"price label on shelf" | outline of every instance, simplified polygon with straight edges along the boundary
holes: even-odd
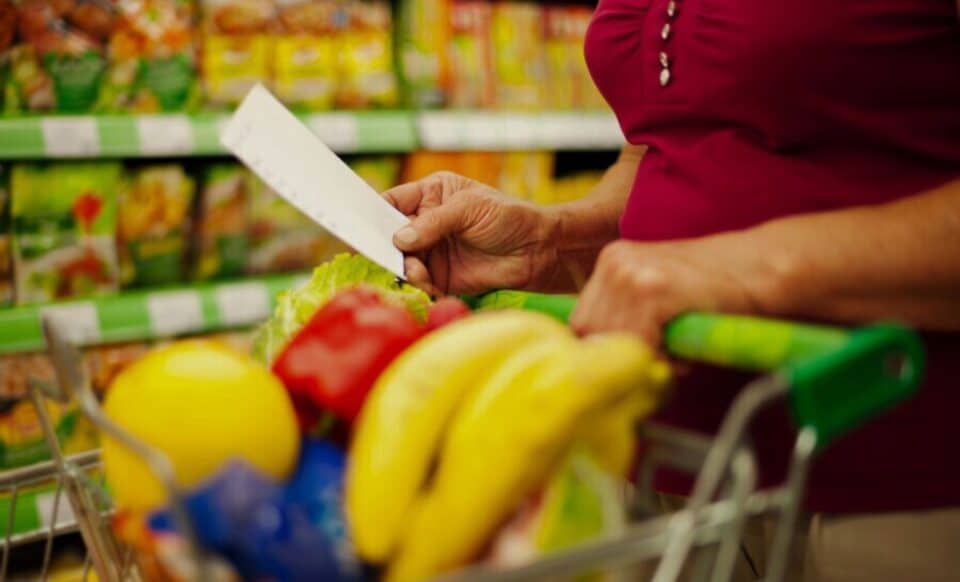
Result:
[[[51,318],[59,328],[64,330],[66,337],[70,342],[82,345],[97,343],[101,338],[101,333],[97,309],[94,303],[90,302],[75,303],[49,306],[41,309],[41,316]]]
[[[159,337],[178,335],[184,333],[201,330],[205,327],[201,307],[200,295],[193,291],[171,291],[150,294],[147,299],[147,308],[153,332]]]
[[[144,155],[164,155],[187,154],[192,152],[194,148],[193,130],[190,120],[187,116],[179,115],[145,115],[137,118],[137,129],[140,146],[140,153]]]
[[[94,156],[100,154],[100,143],[98,129],[95,117],[49,117],[42,119],[41,128],[43,134],[45,155],[52,157],[81,157]]]
[[[313,132],[325,144],[331,149],[338,152],[350,152],[357,151],[359,143],[359,135],[357,118],[352,114],[340,113],[325,113],[312,115],[307,120],[307,124]]]
[[[264,284],[257,282],[224,285],[216,290],[215,296],[220,318],[220,323],[231,326],[238,326],[257,323],[268,317],[270,304],[268,294]]]

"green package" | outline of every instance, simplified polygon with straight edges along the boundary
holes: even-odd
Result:
[[[324,229],[278,195],[257,177],[251,174],[249,185],[250,198],[248,220],[249,253],[247,271],[253,274],[282,272],[313,268],[337,253],[345,250],[344,246]]]
[[[11,174],[12,222],[16,299],[18,304],[38,303],[83,296],[108,294],[118,290],[118,278],[116,243],[116,197],[122,169],[119,163],[63,163],[44,165],[16,165]]]
[[[193,274],[195,279],[203,280],[239,276],[245,272],[249,248],[248,233],[248,197],[249,179],[247,171],[238,164],[217,164],[206,169],[195,236],[196,253]]]
[[[158,285],[180,281],[183,277],[183,270],[190,213],[194,195],[194,183],[179,164],[140,167],[132,171],[120,191],[118,217],[118,234],[121,284],[125,286]]]
[[[450,0],[401,0],[397,22],[396,41],[405,98],[409,105],[420,108],[438,107],[444,104],[446,97],[448,70],[447,53],[448,47]]]
[[[54,111],[72,113],[89,112],[97,102],[100,89],[100,82],[107,64],[101,50],[96,47],[80,42],[69,46],[69,50],[48,50],[28,43],[15,46],[10,52],[10,69],[6,85],[4,105],[7,112],[35,111]]]
[[[13,273],[11,243],[9,215],[9,192],[7,180],[7,169],[0,165],[0,307],[9,306],[13,301]]]

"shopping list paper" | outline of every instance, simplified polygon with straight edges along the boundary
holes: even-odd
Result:
[[[349,246],[399,277],[404,278],[402,253],[392,243],[393,234],[409,222],[407,218],[388,203],[261,85],[252,89],[221,132],[221,143],[282,197]]]

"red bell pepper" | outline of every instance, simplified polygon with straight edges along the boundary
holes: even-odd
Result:
[[[374,290],[358,287],[340,293],[319,309],[276,358],[272,369],[285,385],[294,403],[302,427],[308,430],[325,410],[351,423],[360,411],[367,395],[379,375],[395,357],[425,333],[425,328],[415,320],[404,307],[388,303]]]

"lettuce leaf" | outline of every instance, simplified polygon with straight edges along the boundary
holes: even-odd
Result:
[[[418,321],[424,321],[431,302],[430,297],[420,289],[406,283],[399,282],[393,274],[360,255],[343,253],[316,268],[310,280],[298,289],[283,292],[278,296],[277,305],[271,318],[262,325],[255,337],[253,347],[254,358],[269,366],[291,338],[312,316],[319,308],[341,290],[359,285],[364,285],[378,290],[387,300],[406,307]]]

